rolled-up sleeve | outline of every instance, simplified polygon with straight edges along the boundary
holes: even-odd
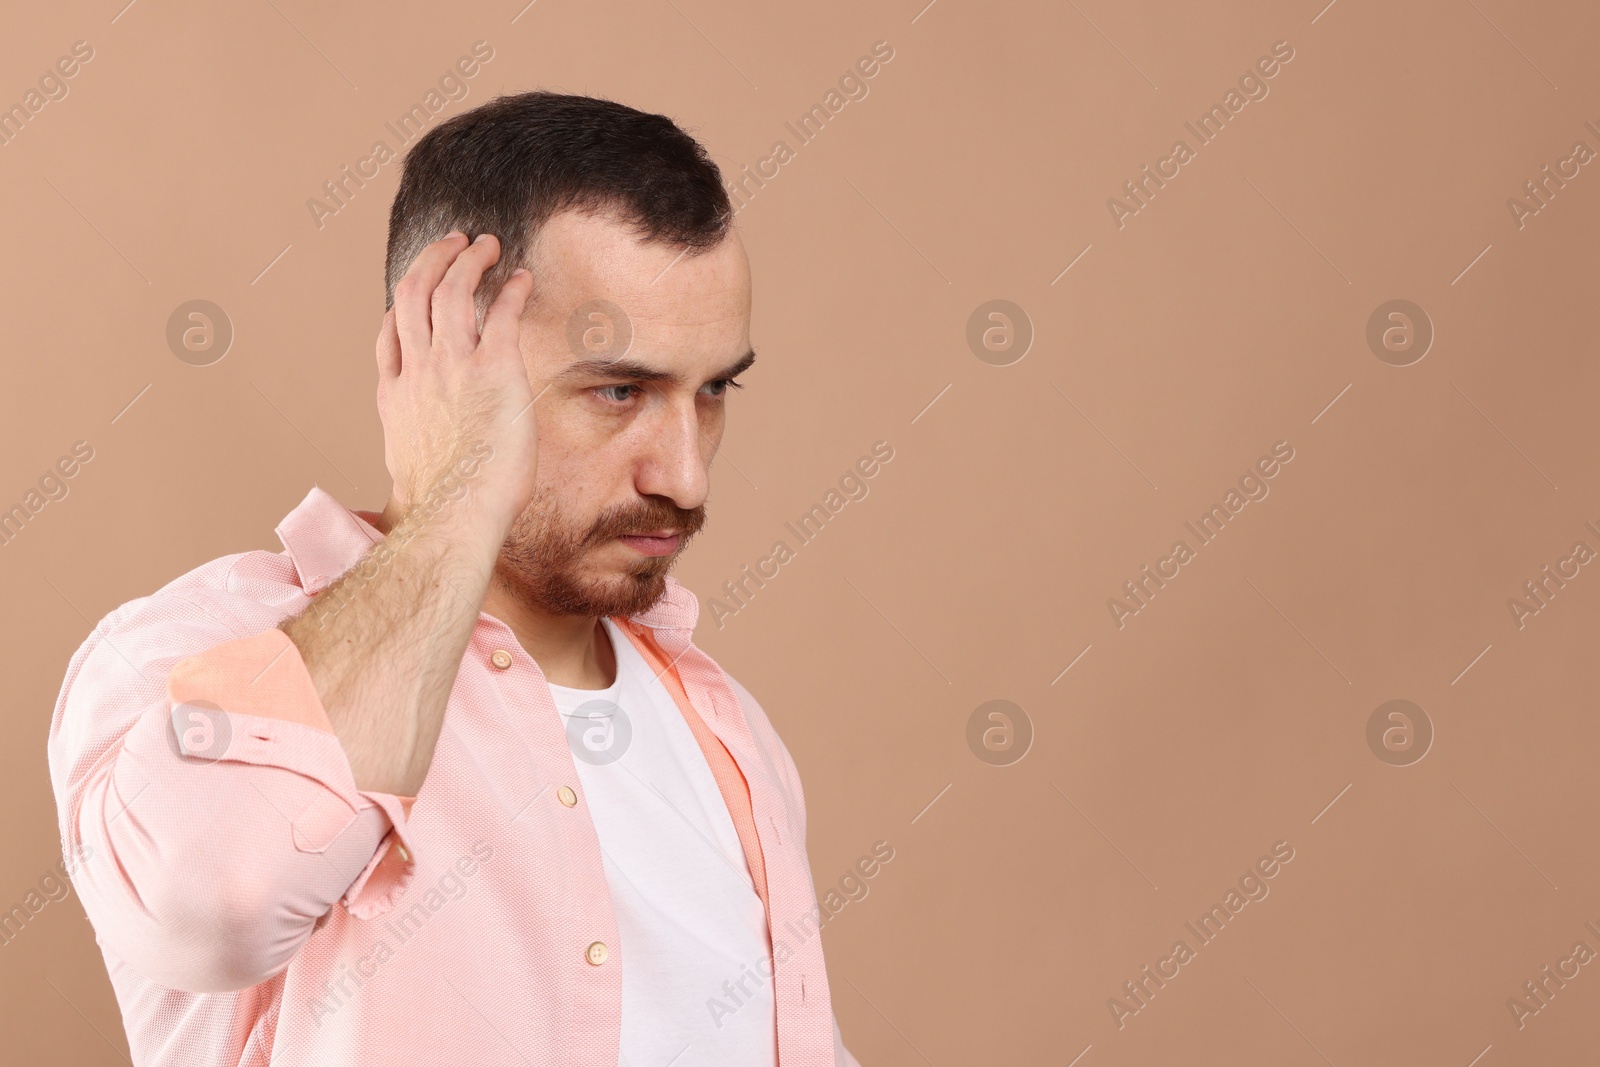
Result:
[[[341,904],[360,920],[386,912],[410,879],[415,862],[406,824],[410,798],[360,790],[303,661],[289,636],[275,627],[244,636],[217,612],[178,596],[157,594],[109,615],[73,657],[58,701],[48,746],[64,851],[71,859],[71,878],[103,946],[136,971],[163,985],[195,993],[248,989],[282,970],[330,909]]]

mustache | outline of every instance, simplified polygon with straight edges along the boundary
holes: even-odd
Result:
[[[620,536],[645,533],[665,528],[679,530],[680,544],[684,544],[702,528],[706,520],[706,510],[704,505],[691,509],[683,509],[665,500],[617,510],[601,515],[590,531],[589,540],[593,543],[599,543]]]

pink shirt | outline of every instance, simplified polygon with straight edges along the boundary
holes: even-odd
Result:
[[[65,856],[106,961],[136,1064],[432,1067],[442,1062],[614,1067],[618,1062],[623,965],[597,836],[579,790],[572,752],[542,673],[502,621],[480,614],[454,684],[433,761],[417,798],[360,790],[296,647],[275,625],[296,614],[380,539],[373,512],[352,512],[316,487],[277,527],[285,552],[251,551],[214,560],[107,615],[71,659],[50,727],[49,759]],[[779,1065],[859,1067],[838,1036],[819,931],[820,914],[805,848],[806,810],[797,768],[757,700],[690,641],[700,608],[694,595],[669,576],[667,596],[648,612],[615,621],[661,674],[706,756],[745,850],[753,887],[766,905],[772,953],[758,968],[774,989]],[[729,985],[724,1010],[738,1008],[738,985]]]

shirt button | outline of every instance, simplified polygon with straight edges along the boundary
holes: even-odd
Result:
[[[586,958],[590,964],[598,966],[604,963],[608,956],[607,946],[602,942],[596,941],[588,946],[586,953]]]
[[[512,664],[513,660],[512,656],[507,650],[501,649],[497,649],[492,654],[490,658],[491,662],[497,669],[504,670],[509,668]]]
[[[564,806],[571,807],[575,806],[577,802],[577,797],[574,791],[568,786],[563,785],[557,789],[557,796],[559,800]]]

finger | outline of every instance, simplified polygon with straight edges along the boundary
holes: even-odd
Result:
[[[489,233],[482,233],[453,260],[433,294],[432,320],[435,336],[446,331],[457,352],[468,353],[478,344],[478,319],[475,302],[475,294],[484,274],[499,258],[501,247],[498,237]]]
[[[452,261],[466,245],[466,235],[454,231],[450,236],[431,243],[416,257],[396,287],[394,302],[400,342],[405,350],[420,353],[428,352],[432,342],[431,308],[432,294]]]
[[[386,312],[381,325],[376,344],[376,357],[379,371],[380,381],[390,380],[398,376],[402,372],[401,348],[396,327],[396,317],[394,309],[390,308]]]
[[[525,268],[518,268],[505,283],[487,311],[482,337],[482,346],[500,346],[515,347],[518,339],[520,320],[533,289],[533,275]]]

